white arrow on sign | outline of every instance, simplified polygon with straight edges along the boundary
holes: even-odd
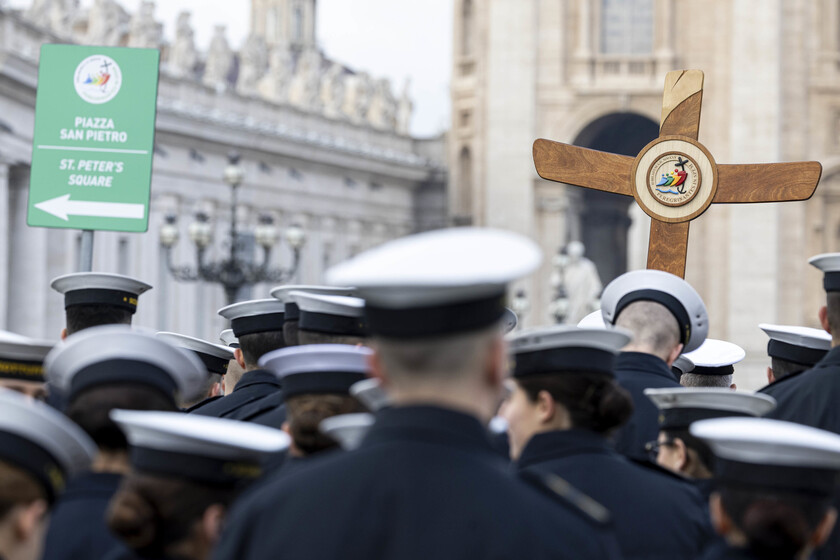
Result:
[[[89,201],[70,201],[70,194],[67,194],[35,204],[36,208],[67,221],[69,215],[78,216],[112,218],[144,219],[145,214],[145,204],[99,202]]]

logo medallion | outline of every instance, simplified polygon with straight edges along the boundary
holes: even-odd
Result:
[[[74,84],[76,92],[85,101],[92,104],[103,104],[114,98],[120,90],[122,83],[121,69],[113,59],[104,55],[94,55],[85,59],[78,65],[74,75]]]
[[[660,156],[650,165],[647,175],[647,184],[649,192],[658,202],[670,207],[675,207],[684,205],[691,201],[699,192],[701,183],[701,177],[699,166],[691,157],[679,152],[670,152]]]

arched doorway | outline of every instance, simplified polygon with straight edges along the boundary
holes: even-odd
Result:
[[[579,231],[572,233],[572,237],[582,240],[586,248],[586,256],[595,263],[604,285],[627,270],[627,235],[631,222],[628,212],[629,207],[633,202],[633,198],[581,188],[578,196],[580,217]],[[647,117],[634,113],[613,113],[597,119],[584,128],[573,143],[578,146],[635,157],[643,147],[658,136],[659,130],[658,124]]]

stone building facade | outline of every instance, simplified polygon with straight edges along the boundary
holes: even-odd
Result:
[[[275,27],[256,27],[241,48],[230,47],[222,27],[218,28],[207,53],[196,50],[188,14],[180,15],[173,41],[164,43],[152,2],[143,1],[136,13],[128,13],[113,0],[95,0],[88,10],[66,0],[34,0],[30,8],[21,12],[0,8],[0,225],[0,328],[54,340],[63,324],[63,299],[49,289],[50,278],[76,271],[81,239],[77,231],[31,228],[25,225],[39,49],[43,43],[68,43],[159,48],[162,53],[149,232],[142,234],[96,232],[94,270],[132,275],[153,284],[155,288],[141,298],[135,324],[159,330],[170,330],[214,340],[224,324],[215,311],[226,303],[220,286],[175,282],[168,273],[158,231],[167,215],[177,215],[181,240],[174,250],[176,264],[195,264],[195,251],[187,232],[194,215],[202,211],[211,217],[215,233],[208,257],[225,257],[231,194],[222,177],[229,150],[241,151],[246,177],[239,194],[238,217],[244,231],[252,231],[260,216],[271,215],[280,229],[299,223],[308,234],[296,282],[319,283],[326,268],[358,252],[395,237],[446,225],[446,156],[444,138],[422,139],[408,135],[412,101],[394,94],[389,84],[329,59],[315,47],[314,1],[254,0],[254,14],[276,14]],[[288,265],[290,253],[282,242],[271,258],[274,266]],[[261,284],[242,296],[267,297],[270,286]],[[285,18],[300,31],[279,31]]]
[[[455,0],[452,82],[452,127],[449,144],[451,220],[509,228],[533,236],[550,255],[574,238],[583,241],[605,284],[618,273],[645,266],[649,219],[631,200],[539,180],[530,154],[533,140],[540,137],[633,156],[657,134],[665,72],[675,69],[696,68],[706,72],[700,139],[720,163],[819,160],[823,165],[823,179],[810,202],[760,205],[714,206],[691,225],[686,278],[700,291],[710,309],[711,336],[734,341],[748,350],[739,385],[759,386],[766,364],[766,338],[756,325],[762,321],[816,326],[816,313],[823,299],[820,275],[806,264],[809,255],[840,250],[840,8],[835,0]],[[548,305],[553,296],[549,282],[550,262],[524,286],[531,299],[531,323],[549,322]]]

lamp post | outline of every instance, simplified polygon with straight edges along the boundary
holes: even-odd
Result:
[[[291,266],[287,269],[269,269],[271,253],[280,236],[272,217],[267,214],[260,215],[254,234],[255,241],[262,248],[263,256],[259,263],[250,262],[238,257],[244,241],[237,225],[237,207],[238,191],[244,179],[244,171],[239,164],[240,154],[230,153],[224,173],[224,180],[231,188],[232,195],[229,237],[229,254],[222,260],[207,263],[206,252],[213,239],[213,228],[208,215],[203,212],[198,212],[188,229],[189,236],[196,249],[196,267],[178,266],[173,263],[172,250],[178,240],[177,216],[168,214],[160,230],[160,242],[166,252],[167,268],[176,280],[184,282],[202,281],[219,284],[224,288],[228,304],[235,303],[236,296],[241,288],[264,282],[285,283],[294,277],[299,266],[300,252],[306,241],[306,234],[299,225],[294,224],[285,230],[284,237],[293,253]]]

